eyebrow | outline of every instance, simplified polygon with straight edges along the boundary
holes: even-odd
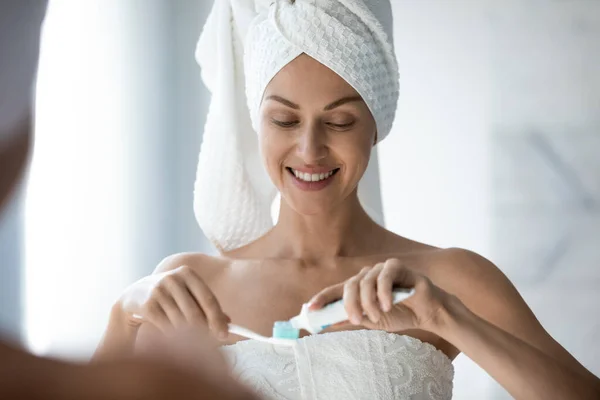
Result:
[[[323,111],[329,111],[342,105],[352,102],[359,101],[363,101],[361,96],[348,96],[337,100],[324,107]],[[293,109],[300,109],[300,106],[280,96],[274,95],[270,95],[264,100],[271,100],[279,102]]]

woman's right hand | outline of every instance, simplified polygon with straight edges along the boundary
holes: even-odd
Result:
[[[225,339],[228,334],[228,325],[231,320],[222,310],[218,301],[213,293],[192,266],[182,265],[176,268],[161,272],[142,278],[127,288],[118,303],[119,308],[126,314],[127,322],[133,326],[138,326],[144,322],[149,322],[163,332],[189,326],[207,327],[213,335],[220,339]]]

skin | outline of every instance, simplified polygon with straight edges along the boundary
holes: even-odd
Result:
[[[273,321],[288,319],[298,313],[303,303],[312,301],[314,309],[341,297],[353,321],[331,327],[327,331],[370,328],[409,335],[434,345],[452,359],[462,351],[480,365],[516,398],[600,398],[599,381],[554,340],[545,331],[512,284],[496,266],[477,254],[461,249],[440,249],[399,236],[380,227],[368,217],[358,201],[356,187],[366,168],[376,136],[376,124],[365,103],[356,98],[359,94],[340,77],[310,57],[303,55],[294,60],[279,72],[267,87],[261,107],[260,145],[265,167],[282,196],[279,221],[271,231],[253,243],[217,257],[194,253],[173,255],[165,259],[156,269],[153,283],[147,285],[146,297],[136,298],[129,289],[112,310],[113,317],[94,359],[101,360],[114,354],[147,348],[150,340],[177,326],[206,326],[227,345],[243,339],[226,333],[229,320],[270,337]],[[331,184],[321,191],[301,191],[294,183],[288,167],[297,169],[317,167],[339,168]],[[399,306],[388,307],[392,285],[416,288],[416,294]],[[340,103],[344,97],[355,100]]]

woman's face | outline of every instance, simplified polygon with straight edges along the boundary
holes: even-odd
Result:
[[[266,88],[260,110],[259,136],[261,151],[268,173],[287,204],[301,214],[310,215],[326,212],[340,203],[354,192],[367,166],[376,135],[376,124],[367,106],[355,90],[344,80],[335,73],[312,58],[303,54],[283,68],[272,80]]]

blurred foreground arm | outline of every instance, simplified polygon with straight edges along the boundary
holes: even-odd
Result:
[[[197,400],[205,399],[242,400],[256,400],[256,397],[225,375],[218,377],[207,371],[199,371],[152,357],[144,358],[129,358],[111,362],[87,365],[71,364],[33,356],[8,345],[0,343],[0,399],[36,399],[59,400],[83,399],[92,400],[160,399]]]

